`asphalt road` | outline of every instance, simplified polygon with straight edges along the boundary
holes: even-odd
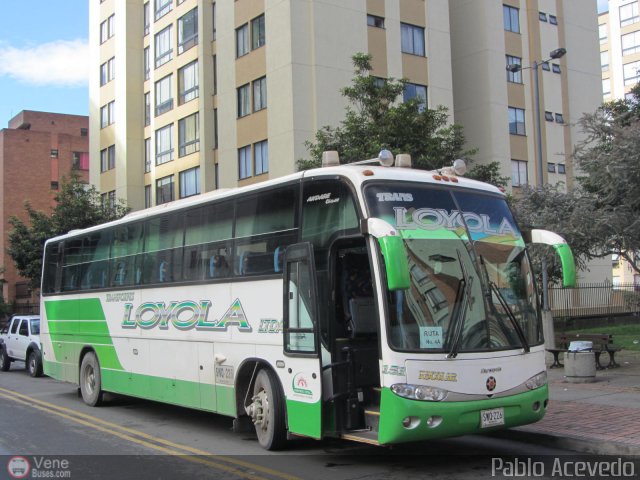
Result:
[[[18,465],[25,460],[30,464],[31,476],[45,472],[58,478],[171,478],[268,479],[292,480],[299,479],[404,479],[410,478],[449,479],[492,478],[492,467],[500,465],[498,457],[505,462],[537,456],[547,462],[574,453],[495,437],[475,436],[397,446],[392,449],[336,440],[320,441],[301,439],[290,442],[290,448],[283,452],[267,452],[261,449],[252,433],[239,434],[231,432],[231,418],[158,403],[118,396],[106,397],[106,405],[96,408],[87,407],[78,396],[76,387],[46,377],[34,379],[28,376],[20,364],[14,364],[9,372],[0,372],[0,478],[11,478],[6,467]],[[25,458],[11,460],[15,455]]]

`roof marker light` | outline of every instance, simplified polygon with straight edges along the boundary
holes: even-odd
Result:
[[[340,166],[340,164],[338,151],[324,151],[322,154],[322,167]]]

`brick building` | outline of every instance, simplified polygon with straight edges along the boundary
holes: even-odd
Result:
[[[9,121],[8,128],[0,130],[0,215],[2,219],[0,226],[0,266],[4,267],[2,291],[3,297],[7,302],[16,302],[18,311],[25,311],[28,304],[37,303],[37,298],[28,290],[26,280],[18,275],[12,260],[6,252],[9,232],[11,228],[9,218],[14,215],[25,221],[27,216],[24,206],[26,200],[37,210],[49,211],[54,204],[54,196],[63,178],[73,170],[77,171],[83,180],[88,181],[89,158],[88,117],[84,116],[30,111],[22,111]]]

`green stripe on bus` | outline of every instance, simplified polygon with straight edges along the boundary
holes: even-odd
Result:
[[[306,403],[286,398],[288,430],[293,433],[317,439],[320,439],[322,435],[321,423],[322,413],[321,401],[313,403]]]
[[[48,320],[100,320],[107,321],[101,305],[100,299],[96,298],[91,298],[87,299],[45,301],[45,309]]]
[[[88,345],[95,350],[101,365],[105,368],[123,370],[113,343],[104,312],[99,298],[45,301],[45,307],[47,322],[47,326],[53,347],[54,360],[62,362],[79,362],[81,349]],[[70,376],[66,372],[65,377]]]
[[[488,432],[533,423],[543,418],[546,410],[541,406],[549,398],[548,387],[546,386],[527,392],[506,397],[460,402],[430,402],[406,399],[395,394],[388,388],[382,388],[379,433],[378,440],[380,444],[387,444],[441,438],[468,434]],[[505,426],[480,429],[480,411],[495,408],[504,408]],[[402,422],[407,417],[419,418],[419,424],[406,428]],[[439,417],[443,420],[434,427],[430,427],[426,420],[430,417]],[[534,410],[536,403],[539,408]]]

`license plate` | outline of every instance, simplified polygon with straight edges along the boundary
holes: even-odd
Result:
[[[481,424],[481,428],[486,428],[500,425],[504,425],[504,408],[494,408],[496,409],[484,410],[480,411]]]

